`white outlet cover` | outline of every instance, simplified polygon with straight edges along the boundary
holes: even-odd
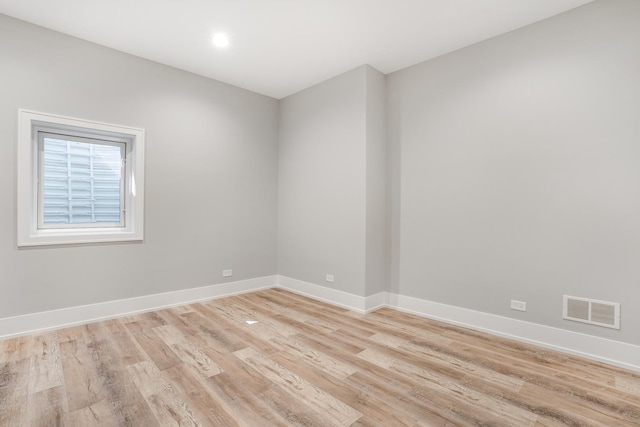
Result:
[[[326,277],[326,281],[332,283],[334,282],[334,276],[330,274],[327,274]]]
[[[232,270],[223,270],[223,277],[228,277],[232,276]]]
[[[511,300],[510,307],[511,309],[521,311],[526,311],[526,302],[521,301]]]

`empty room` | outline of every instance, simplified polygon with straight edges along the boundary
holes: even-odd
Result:
[[[640,0],[59,0],[0,0],[0,349],[0,426],[636,426],[640,425]]]

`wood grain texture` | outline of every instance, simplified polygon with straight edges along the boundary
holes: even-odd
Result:
[[[100,322],[37,335],[0,341],[0,426],[385,426],[640,426],[640,374],[557,352],[383,308],[366,316],[277,289],[259,292]]]

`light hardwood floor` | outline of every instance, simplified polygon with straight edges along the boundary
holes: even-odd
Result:
[[[264,291],[29,336],[0,342],[0,426],[256,426],[455,426],[459,425],[514,426],[640,426],[640,374],[386,309],[362,315],[276,289]]]

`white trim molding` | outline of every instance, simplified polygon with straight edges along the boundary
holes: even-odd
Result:
[[[364,309],[366,313],[369,313],[384,307],[390,307],[389,300],[389,293],[385,292],[382,292],[366,297],[365,302],[365,307]]]
[[[397,310],[440,321],[543,347],[636,371],[640,371],[640,346],[562,329],[491,314],[467,309],[396,294],[388,294],[389,307]]]
[[[280,275],[274,275],[251,279],[120,300],[30,314],[0,319],[0,339],[48,331],[123,316],[262,290],[275,287],[360,313],[368,313],[380,308],[386,307],[459,326],[583,357],[640,372],[640,346],[533,323],[392,293],[384,292],[365,297]]]
[[[0,319],[0,339],[4,339],[59,329],[139,313],[158,310],[166,308],[251,292],[273,287],[278,277],[274,275],[201,287],[131,298],[28,314]]]
[[[383,307],[389,306],[388,301],[388,292],[382,292],[372,295],[364,297],[338,290],[284,276],[278,276],[278,287],[300,295],[331,304],[331,305],[343,307],[362,314],[371,312]]]
[[[467,309],[393,293],[384,292],[364,297],[283,276],[278,276],[278,287],[295,293],[361,313],[368,313],[383,307],[387,307],[423,317],[441,321],[451,324],[570,354],[640,372],[640,346],[515,319]]]
[[[349,309],[359,313],[366,313],[366,298],[364,297],[342,291],[284,276],[280,275],[278,278],[278,287],[300,295],[341,307]]]

